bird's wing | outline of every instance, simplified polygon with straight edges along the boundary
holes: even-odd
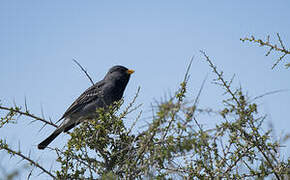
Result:
[[[89,88],[78,97],[66,111],[62,117],[61,119],[62,119],[67,116],[76,112],[86,105],[92,101],[93,101],[102,96],[102,86],[106,83],[102,80]]]

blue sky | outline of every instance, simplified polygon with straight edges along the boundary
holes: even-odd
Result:
[[[194,55],[194,61],[190,71],[189,96],[194,97],[206,75],[210,74],[201,97],[200,107],[220,107],[222,98],[222,90],[211,83],[214,76],[198,50],[205,50],[219,69],[223,70],[227,79],[236,74],[236,86],[241,85],[250,96],[254,97],[270,91],[282,89],[290,89],[289,78],[289,71],[281,65],[271,71],[271,66],[278,56],[276,52],[268,57],[263,56],[267,50],[248,43],[241,43],[239,39],[246,36],[254,35],[260,38],[264,38],[268,35],[274,36],[278,31],[289,49],[290,9],[290,1],[286,0],[242,1],[175,1],[168,0],[154,1],[45,1],[4,1],[0,2],[0,65],[1,71],[0,82],[1,86],[0,95],[1,103],[5,105],[17,104],[22,105],[26,96],[30,111],[37,115],[41,115],[41,106],[44,111],[45,117],[56,121],[66,109],[90,84],[86,77],[72,61],[75,57],[88,71],[95,81],[100,80],[111,66],[120,64],[136,70],[127,87],[125,94],[125,102],[129,101],[136,91],[138,86],[142,86],[138,102],[144,104],[142,108],[149,113],[151,101],[160,99],[166,93],[174,91],[182,79],[190,57]],[[24,153],[33,152],[33,157],[39,158],[41,162],[50,161],[44,165],[49,168],[54,157],[52,153],[37,150],[36,145],[54,129],[48,127],[40,132],[41,123],[29,124],[30,120],[21,118],[18,125],[10,125],[0,131],[0,136],[8,139],[8,143],[13,147],[17,147],[19,141]],[[257,102],[260,106],[260,111],[268,115],[266,126],[271,121],[278,136],[289,131],[290,124],[288,115],[290,98],[289,92],[283,92],[264,97]],[[61,147],[67,139],[66,135],[62,135],[50,146]],[[16,161],[5,158],[3,152],[0,157],[7,161],[9,167],[17,167],[21,165],[15,165]],[[203,125],[211,124],[207,119],[199,119]],[[284,151],[289,151],[289,142]],[[128,124],[132,123],[128,117]]]

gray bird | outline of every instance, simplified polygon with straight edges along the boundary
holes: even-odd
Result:
[[[98,82],[89,88],[76,99],[60,119],[64,119],[57,129],[48,137],[38,145],[38,149],[43,149],[47,147],[60,133],[68,131],[77,125],[85,120],[97,118],[97,114],[96,109],[105,107],[112,104],[112,103],[121,99],[123,95],[124,91],[132,73],[134,73],[134,70],[128,69],[126,67],[117,65],[111,68],[110,69],[104,78],[104,79]]]

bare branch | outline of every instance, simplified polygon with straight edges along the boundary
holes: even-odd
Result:
[[[81,69],[86,75],[89,79],[92,84],[93,86],[94,84],[94,83],[92,79],[88,73],[80,64],[76,59],[73,59],[73,60]]]
[[[177,107],[173,112],[171,115],[171,119],[165,129],[166,129],[163,135],[162,139],[164,140],[167,135],[172,124],[175,119],[176,114],[177,114],[180,109],[181,105],[182,101],[181,103],[182,99],[180,98],[178,98],[178,101],[176,107]],[[185,93],[185,91],[188,79],[189,79],[189,71],[191,67],[194,57],[191,57],[190,62],[187,68],[184,78],[183,82],[181,84],[181,89],[179,94]],[[176,96],[177,98],[177,95]]]
[[[38,163],[26,156],[19,151],[18,152],[13,150],[6,145],[4,144],[3,143],[0,147],[0,149],[4,149],[5,150],[9,153],[14,154],[12,155],[16,155],[29,162],[36,167],[42,170],[42,171],[50,176],[55,179],[56,178],[52,173],[48,171]]]
[[[278,63],[280,63],[285,56],[290,54],[290,50],[287,50],[285,46],[282,41],[281,37],[280,36],[278,32],[277,35],[278,39],[280,46],[280,48],[278,44],[271,44],[270,42],[270,38],[269,34],[267,37],[267,41],[264,41],[260,39],[257,39],[253,36],[250,37],[252,38],[245,37],[247,38],[241,38],[240,40],[243,42],[247,41],[257,43],[261,46],[265,46],[270,48],[265,55],[268,56],[272,51],[273,50],[283,53],[275,62],[272,67],[273,70],[276,67]],[[286,64],[286,68],[287,67],[290,65]]]
[[[265,96],[275,94],[277,93],[289,91],[289,89],[280,89],[282,90],[277,90],[268,92],[261,95],[255,97],[249,101],[250,103]]]
[[[27,116],[32,118],[36,120],[39,120],[43,122],[52,126],[57,127],[57,125],[42,118],[41,118],[29,113],[30,112],[24,112],[12,107],[11,108],[5,107],[0,105],[0,109],[6,110],[7,111],[11,111],[17,113],[19,113],[21,115]]]
[[[236,103],[239,108],[243,109],[243,108],[240,102],[236,96],[236,93],[232,91],[227,81],[223,79],[222,73],[219,72],[216,67],[209,58],[204,51],[200,51],[205,57],[210,66],[218,77],[218,79],[217,80],[221,82],[223,87],[226,89],[227,93],[229,93],[232,97],[232,98]],[[279,180],[280,178],[274,167],[271,162],[271,161],[264,151],[268,151],[267,153],[269,153],[269,151],[268,147],[267,149],[262,149],[263,146],[258,142],[260,142],[258,138],[259,137],[253,136],[255,139],[254,144],[255,142],[255,145],[258,149],[269,165],[273,171],[274,174],[277,179]],[[252,123],[250,121],[250,126],[255,133],[259,134],[259,133]],[[250,135],[242,129],[239,129],[240,132],[246,136],[250,137]]]
[[[234,99],[238,106],[240,106],[240,103],[236,97],[234,92],[230,89],[230,85],[225,79],[224,81],[223,74],[222,72],[218,72],[217,68],[216,67],[212,62],[209,57],[204,51],[199,51],[203,54],[210,66],[213,70],[213,71],[218,77],[218,79],[217,80],[221,82],[223,87],[225,88],[228,93],[230,93],[231,97]]]
[[[194,101],[193,107],[196,109],[199,102],[200,97],[203,89],[208,75],[205,76],[207,77],[205,77],[199,90],[197,96]]]

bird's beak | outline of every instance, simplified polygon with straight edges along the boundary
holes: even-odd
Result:
[[[128,74],[133,74],[135,71],[131,69],[130,69],[128,70],[127,71]]]

